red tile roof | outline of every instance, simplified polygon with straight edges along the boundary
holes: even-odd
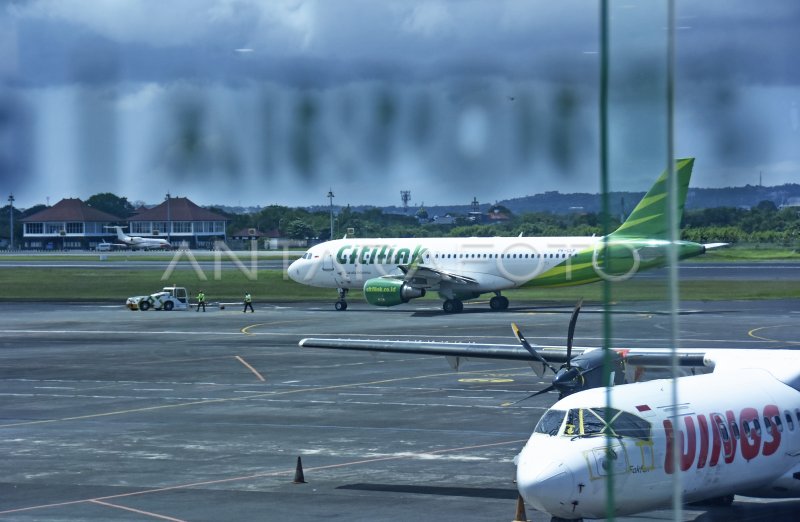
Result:
[[[167,221],[168,219],[172,221],[227,221],[226,217],[202,208],[191,201],[187,198],[179,197],[169,199],[169,208],[166,200],[157,206],[143,211],[129,218],[128,221]]]
[[[84,202],[77,198],[65,198],[48,208],[22,219],[21,222],[114,222],[123,221],[121,218],[91,207]]]

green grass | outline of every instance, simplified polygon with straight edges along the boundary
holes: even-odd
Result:
[[[162,272],[157,270],[102,270],[63,268],[53,269],[28,268],[0,269],[0,300],[109,300],[124,303],[127,297],[153,293],[165,286],[186,286],[193,298],[200,289],[204,290],[208,301],[240,300],[246,291],[250,291],[255,299],[260,301],[271,300],[280,301],[322,298],[326,295],[335,296],[335,291],[326,291],[301,285],[284,279],[281,271],[271,270],[257,271],[255,280],[251,280],[238,270],[222,270],[220,279],[215,281],[213,271],[206,272],[207,280],[200,279],[192,269],[176,269],[167,280],[161,281]]]
[[[693,259],[692,261],[704,261],[708,262],[719,261],[795,261],[800,262],[800,252],[788,247],[782,247],[770,245],[765,246],[759,245],[732,245],[711,250],[704,255]]]
[[[176,256],[159,253],[137,253],[133,254],[125,252],[109,252],[107,253],[83,254],[65,254],[61,253],[33,255],[12,254],[0,255],[0,261],[32,262],[63,261],[99,261],[103,256],[107,262],[151,261],[156,262],[169,262]],[[257,260],[284,260],[284,254],[272,252],[258,252]],[[213,261],[217,258],[213,253],[199,252],[191,252],[197,261]],[[246,265],[251,261],[250,253],[241,254],[237,254],[237,258]],[[285,256],[291,262],[301,256],[294,254]],[[230,261],[231,257],[222,252],[221,261]],[[185,262],[189,259],[185,253],[179,256],[180,261]]]
[[[29,268],[0,268],[0,300],[61,301],[109,301],[123,303],[127,297],[152,293],[172,284],[187,287],[193,297],[202,288],[210,302],[221,301],[239,301],[247,290],[251,292],[255,300],[264,302],[309,301],[336,301],[336,290],[308,287],[284,278],[282,272],[274,270],[259,270],[254,281],[238,270],[222,270],[220,279],[215,280],[212,272],[207,273],[208,280],[202,281],[193,270],[176,269],[166,281],[161,280],[162,272],[155,270],[100,270],[67,268],[51,269]],[[788,281],[742,281],[691,281],[681,286],[681,298],[685,300],[796,299],[800,294],[800,282]],[[573,302],[580,296],[590,301],[602,301],[602,284],[593,284],[561,288],[530,288],[506,292],[512,301],[544,301],[563,300]],[[667,299],[666,282],[650,279],[634,279],[612,285],[612,298],[616,301],[634,301]],[[360,291],[351,291],[348,297],[355,301],[363,299]],[[425,300],[438,301],[435,292]]]

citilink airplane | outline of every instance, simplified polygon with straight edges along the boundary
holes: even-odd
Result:
[[[604,279],[623,280],[641,270],[665,265],[669,246],[667,210],[667,172],[664,172],[622,225],[607,237],[387,238],[347,238],[330,241],[314,246],[288,267],[288,275],[296,282],[312,286],[338,289],[339,298],[335,306],[337,310],[346,310],[346,294],[352,288],[362,288],[367,302],[377,306],[394,306],[425,295],[429,291],[436,291],[443,298],[443,310],[448,313],[462,312],[464,300],[474,299],[486,293],[495,293],[489,302],[492,310],[504,310],[510,305],[502,291],[525,286],[556,287],[589,283]],[[694,162],[693,158],[677,160],[679,219],[682,213]],[[725,245],[721,242],[706,245],[680,240],[676,246],[679,258],[683,259],[703,254],[707,249]]]
[[[531,346],[516,326],[512,325],[520,345],[352,339],[302,339],[300,347],[360,350],[445,356],[455,369],[464,357],[527,361],[540,377],[549,369],[555,374],[551,385],[531,396],[555,390],[561,398],[543,414],[526,444],[515,459],[517,488],[527,504],[552,516],[554,521],[629,515],[671,505],[672,479],[679,472],[684,502],[708,502],[723,506],[732,503],[735,495],[768,498],[800,498],[800,350],[677,349],[682,375],[676,379],[678,404],[673,403],[670,379],[641,380],[650,372],[662,372],[670,365],[670,349],[640,349],[610,350],[610,388],[604,387],[603,364],[606,353],[598,348],[572,348],[572,336],[579,306],[575,308],[565,349],[560,347]],[[551,363],[564,363],[557,370]]]

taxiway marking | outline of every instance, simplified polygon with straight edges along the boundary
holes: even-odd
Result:
[[[140,510],[134,508],[108,503],[97,499],[87,500],[88,502],[113,508],[132,512],[156,518],[163,520],[167,520],[173,522],[187,522],[185,520],[170,517],[146,511]]]
[[[794,345],[800,344],[800,342],[788,341],[777,339],[768,338],[756,335],[755,336],[755,332],[767,329],[774,328],[781,328],[786,327],[792,325],[774,325],[770,326],[765,326],[752,329],[748,332],[748,336],[764,341]]]
[[[241,357],[237,355],[235,358],[251,371],[260,381],[265,382],[265,378],[253,367],[248,363]]]
[[[51,330],[29,329],[2,329],[0,334],[68,334],[91,335],[141,335],[141,331],[107,330]],[[308,337],[320,337],[333,336],[337,338],[376,338],[376,334],[362,334],[358,333],[336,334],[313,332],[298,333],[278,332],[260,332],[248,334],[254,336],[293,337],[297,338]],[[181,330],[161,330],[159,331],[148,331],[149,334],[158,335],[213,336],[240,336],[242,332],[199,331]],[[711,342],[724,343],[741,343],[752,344],[760,341],[756,336],[753,340],[682,338],[678,340],[683,343],[688,342],[707,343]],[[476,336],[454,335],[433,335],[437,339],[463,339],[467,338],[471,340],[480,339],[506,339],[506,337],[497,335]],[[663,342],[663,338],[637,338],[613,338],[614,343],[629,342]],[[563,340],[563,336],[526,336],[529,340]],[[419,339],[421,334],[391,334],[391,338],[406,338]],[[576,337],[576,340],[591,341],[603,341],[604,337]],[[507,344],[517,346],[516,339],[509,335]],[[563,348],[559,344],[551,348]],[[541,346],[541,348],[549,348],[549,346]]]
[[[303,320],[292,320],[290,321],[281,321],[265,323],[258,323],[254,324],[241,328],[240,333],[247,335],[255,335],[257,334],[250,333],[250,329],[260,326],[272,326],[288,324],[292,324],[302,322],[307,322]]]

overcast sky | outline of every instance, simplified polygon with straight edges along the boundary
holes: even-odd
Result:
[[[410,190],[413,205],[488,202],[551,190],[597,192],[598,186],[598,1],[585,0],[427,1],[320,0],[316,1],[184,0],[34,0],[0,3],[0,188],[3,202],[12,190],[20,207],[107,192],[150,203],[160,202],[166,193],[190,197],[199,204],[296,205],[327,204],[325,196],[332,187],[338,204],[400,204],[400,190]],[[766,185],[800,181],[800,66],[800,2],[738,0],[677,1],[676,155],[697,157],[692,186],[709,187],[756,184],[760,172]],[[612,59],[611,158],[613,190],[646,190],[665,164],[665,9],[652,0],[612,1]]]

